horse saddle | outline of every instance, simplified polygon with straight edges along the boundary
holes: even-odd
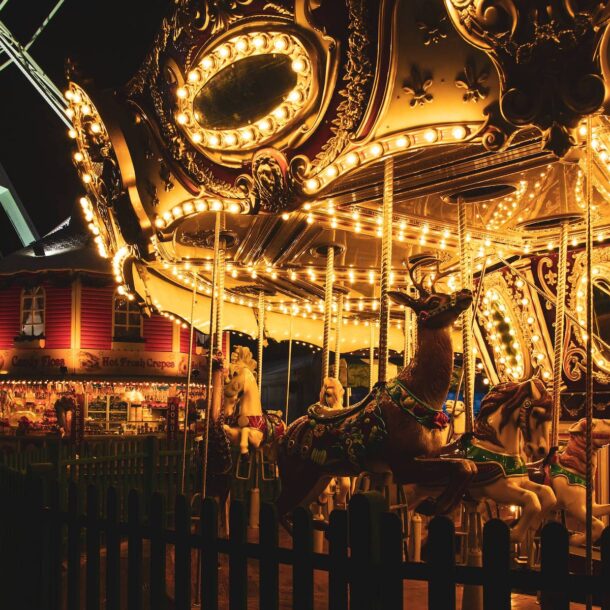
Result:
[[[335,425],[360,412],[373,400],[375,400],[375,391],[373,390],[361,401],[355,405],[347,408],[329,408],[319,403],[310,406],[307,411],[307,415],[317,423],[326,424],[331,424]]]

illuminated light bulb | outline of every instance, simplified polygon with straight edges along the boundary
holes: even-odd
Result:
[[[73,109],[71,108],[67,108],[65,112],[66,112],[67,117],[71,119],[74,117],[75,113]]]
[[[331,221],[331,228],[336,229],[337,227],[337,222],[336,218],[333,218]]]
[[[548,379],[550,376],[550,372],[548,371],[543,371],[543,373],[542,375],[544,379]]]
[[[599,359],[597,362],[598,366],[605,366],[606,362],[604,359]]]
[[[301,102],[303,98],[303,96],[300,90],[298,89],[294,89],[289,93],[288,97],[288,101],[293,102],[291,103],[297,104]]]
[[[286,212],[284,212],[281,217],[282,217],[282,219],[286,221],[290,218],[290,214]]]
[[[225,59],[229,57],[230,53],[230,48],[226,45],[222,45],[218,50],[218,52],[221,58]]]
[[[579,128],[579,134],[580,136],[585,137],[587,134],[587,126],[585,125],[581,125]]]
[[[234,214],[240,213],[241,209],[240,205],[236,202],[231,202],[228,207],[228,209],[229,213]]]
[[[198,212],[202,212],[207,210],[207,205],[204,201],[200,200],[196,200],[195,205],[195,207]]]
[[[300,73],[304,71],[306,67],[306,64],[304,60],[300,58],[297,58],[292,62],[291,66],[294,72]]]
[[[288,44],[285,37],[281,36],[280,37],[276,37],[273,42],[273,45],[276,50],[281,51],[286,49],[288,45]]]
[[[530,244],[525,244],[524,249],[524,253],[528,254],[530,252],[531,248]]]
[[[82,100],[82,99],[79,93],[77,92],[76,91],[73,95],[72,100],[75,104],[79,104]]]
[[[172,209],[172,213],[175,218],[178,218],[182,216],[182,209],[180,206],[176,206]]]
[[[572,247],[576,247],[578,244],[578,240],[576,238],[572,238],[571,243]]]
[[[483,384],[485,385],[489,385],[490,382],[488,378],[486,376],[483,380]]]
[[[358,221],[355,225],[354,229],[356,233],[360,233],[361,231],[361,225]]]
[[[164,220],[161,218],[159,217],[155,219],[155,226],[158,228],[163,228],[165,224]]]
[[[202,132],[196,132],[192,134],[191,138],[193,142],[197,144],[202,142],[203,138],[203,135],[200,133]]]
[[[597,240],[601,242],[602,241],[604,241],[605,237],[603,232],[600,232],[597,237]]]
[[[287,115],[287,111],[285,107],[284,106],[280,106],[273,111],[273,115],[279,120],[281,120],[285,119]]]
[[[182,125],[186,124],[188,120],[188,116],[184,113],[179,113],[176,118],[177,122]]]
[[[179,87],[176,91],[176,94],[178,98],[182,99],[186,98],[188,94],[187,89],[183,87]]]
[[[172,217],[171,213],[169,212],[164,212],[163,215],[164,220],[167,222],[171,221]]]
[[[333,178],[337,176],[338,172],[338,168],[334,165],[330,165],[326,170],[326,174],[329,178]]]
[[[215,134],[214,134],[210,136],[209,141],[210,145],[215,147],[219,145],[220,143],[220,138]]]
[[[400,148],[403,148],[407,146],[408,142],[406,137],[402,136],[396,140],[396,146]]]
[[[453,127],[451,133],[454,139],[459,140],[463,139],[466,135],[466,130],[462,125]]]
[[[193,70],[189,72],[187,77],[188,81],[192,83],[196,83],[200,78],[200,74],[197,70]]]
[[[83,174],[82,175],[82,181],[86,184],[90,183],[92,180],[91,174],[85,173]]]
[[[310,214],[308,214],[307,219],[307,223],[311,225],[311,223],[312,225],[314,220],[312,215]]]
[[[290,275],[290,278],[292,281],[296,281],[297,277],[297,276],[296,272],[292,271]]]
[[[306,181],[306,186],[307,190],[312,191],[316,190],[319,186],[319,182],[316,178],[312,178]]]
[[[71,101],[73,100],[74,96],[73,92],[69,89],[64,92],[64,94],[65,98]]]
[[[236,49],[241,52],[242,52],[246,51],[248,46],[248,42],[246,38],[240,38],[235,45]]]
[[[227,134],[226,134],[224,139],[226,144],[230,146],[236,145],[235,144],[237,140],[237,139],[234,133],[229,133]]]
[[[223,209],[223,205],[221,201],[217,199],[216,199],[211,202],[211,207],[212,211],[222,211]]]
[[[77,133],[75,129],[70,129],[68,132],[68,136],[73,139],[74,139],[77,137]]]
[[[438,136],[436,130],[432,129],[428,129],[424,132],[423,136],[425,140],[429,143],[432,143],[436,141]]]
[[[259,128],[263,131],[267,131],[271,129],[271,122],[267,119],[262,119],[258,124]]]
[[[353,152],[352,152],[347,155],[346,160],[347,164],[352,166],[357,164],[359,162],[359,158],[357,154]]]
[[[246,142],[250,141],[253,139],[254,135],[252,130],[248,128],[241,131],[240,134],[241,139]]]
[[[547,247],[548,250],[552,250],[554,247],[554,245],[552,241],[550,242],[548,242]]]
[[[75,153],[74,153],[73,157],[76,162],[82,162],[84,158],[82,154],[83,153],[77,152]]]
[[[379,143],[375,143],[371,148],[370,151],[373,156],[377,156],[381,155],[383,151],[383,147]]]
[[[194,208],[193,203],[191,202],[187,202],[183,204],[183,209],[184,213],[189,214],[193,212]]]

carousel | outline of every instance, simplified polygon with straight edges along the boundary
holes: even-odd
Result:
[[[81,74],[70,74],[65,100],[74,146],[73,161],[83,183],[82,210],[101,256],[110,259],[117,285],[146,312],[177,317],[211,339],[204,377],[209,388],[202,444],[203,466],[201,493],[226,500],[232,479],[250,479],[250,526],[258,526],[259,481],[278,479],[277,510],[289,532],[295,507],[311,506],[317,523],[315,545],[321,552],[330,511],[345,508],[352,494],[376,488],[401,518],[405,558],[418,562],[430,516],[452,514],[462,535],[462,562],[477,566],[481,552],[481,522],[495,516],[510,522],[515,564],[536,568],[540,560],[539,530],[548,520],[563,520],[571,531],[570,548],[582,571],[590,573],[599,557],[598,542],[610,510],[608,459],[610,376],[610,153],[607,3],[358,0],[271,2],[174,1],[140,70],[119,91],[100,91]],[[292,345],[296,340],[322,349],[322,366],[307,381],[320,392],[319,402],[302,411],[290,403]],[[265,351],[270,341],[285,344],[286,400],[265,404]],[[368,366],[368,394],[360,401],[351,400],[349,356],[358,353]],[[238,331],[256,339],[257,350],[238,345],[230,355],[221,351],[225,331]],[[476,590],[471,592],[463,608],[479,608]]]

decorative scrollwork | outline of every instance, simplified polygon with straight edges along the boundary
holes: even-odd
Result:
[[[501,108],[506,119],[517,127],[533,125],[542,130],[544,147],[560,156],[564,156],[573,144],[573,131],[582,117],[595,111],[602,105],[605,95],[605,87],[596,55],[599,41],[605,30],[604,3],[574,3],[568,0],[549,0],[532,3],[525,0],[445,0],[451,20],[462,36],[474,46],[487,52],[500,70],[502,83]]]

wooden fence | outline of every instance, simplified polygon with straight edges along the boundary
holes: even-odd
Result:
[[[247,512],[244,503],[234,501],[230,510],[230,539],[218,538],[218,510],[215,501],[206,498],[194,520],[186,497],[177,495],[171,524],[167,521],[161,494],[153,493],[148,518],[142,519],[140,495],[134,491],[129,494],[127,520],[119,519],[117,492],[111,487],[103,499],[94,485],[88,489],[85,507],[80,507],[77,487],[70,484],[68,510],[60,510],[58,487],[54,485],[45,498],[41,481],[33,476],[0,483],[0,607],[15,610],[120,610],[167,610],[170,606],[178,610],[192,610],[193,595],[199,595],[203,610],[217,610],[226,600],[219,601],[220,591],[227,591],[229,610],[243,610],[256,608],[248,594],[248,571],[258,564],[258,608],[266,610],[279,609],[281,564],[291,566],[292,609],[313,610],[315,571],[328,573],[327,607],[333,610],[401,610],[409,607],[409,580],[428,581],[428,610],[453,610],[456,606],[456,583],[483,586],[485,610],[509,610],[512,589],[540,591],[542,610],[569,610],[570,601],[594,594],[605,610],[610,610],[610,528],[603,532],[601,574],[589,577],[568,573],[568,534],[561,524],[549,523],[542,532],[541,571],[511,570],[509,531],[505,523],[494,519],[483,527],[483,567],[456,566],[454,523],[440,516],[430,521],[425,564],[403,561],[400,522],[396,515],[385,511],[384,499],[375,492],[355,495],[347,511],[332,512],[328,534],[329,553],[313,553],[313,520],[305,508],[294,511],[292,548],[279,547],[278,513],[272,504],[262,504],[258,542],[247,541]],[[224,555],[228,558],[228,583],[219,582],[219,562]],[[167,570],[167,555],[174,556],[173,568]],[[194,549],[201,551],[200,566],[194,560]]]

